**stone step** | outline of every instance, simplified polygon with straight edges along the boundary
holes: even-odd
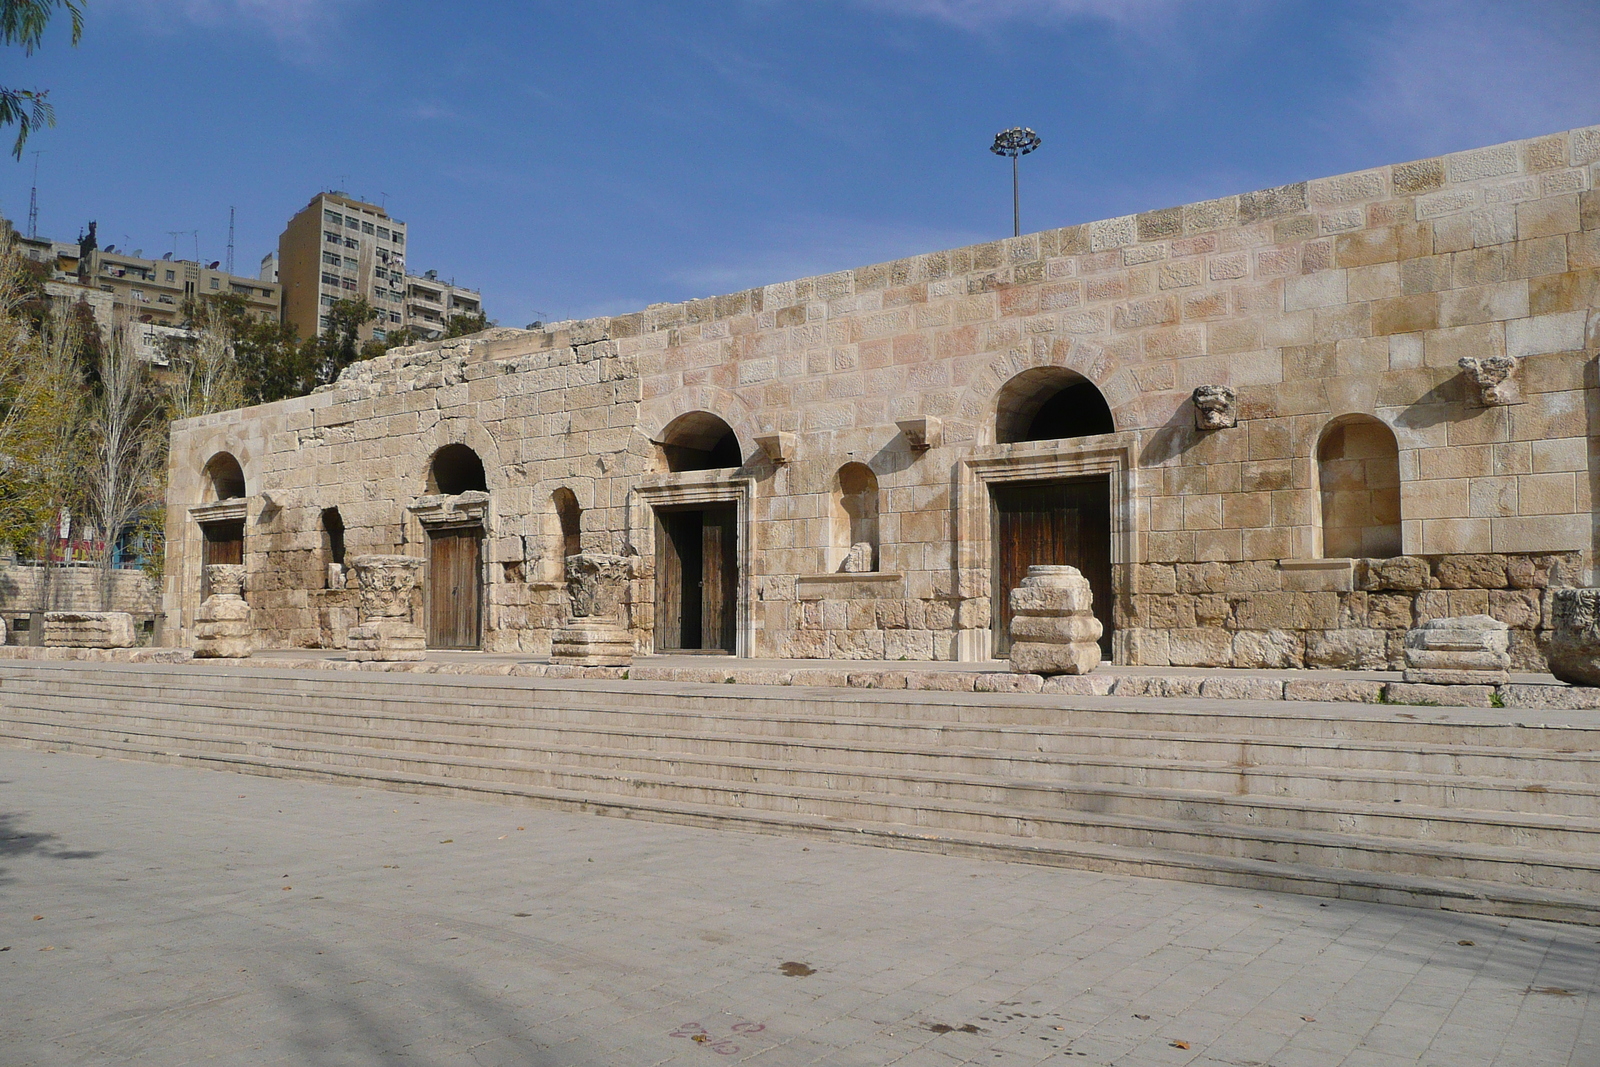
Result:
[[[1199,736],[1149,730],[1117,730],[1076,727],[830,719],[791,711],[783,717],[658,712],[647,709],[548,709],[555,721],[438,714],[438,704],[414,704],[420,712],[380,714],[312,709],[279,710],[269,701],[206,699],[189,693],[170,701],[94,695],[66,687],[30,693],[14,685],[3,693],[6,704],[118,717],[175,706],[189,706],[197,716],[216,718],[220,712],[236,712],[246,720],[393,729],[400,725],[436,736],[514,736],[606,745],[611,738],[644,734],[682,742],[697,752],[706,744],[814,745],[820,742],[849,742],[872,751],[937,752],[963,750],[1088,758],[1139,758],[1200,761],[1235,766],[1294,766],[1450,776],[1458,780],[1500,779],[1549,787],[1565,783],[1600,789],[1600,753],[1518,749],[1450,743],[1385,742],[1317,737],[1301,739],[1243,736]],[[545,714],[547,709],[513,708],[518,715]],[[361,703],[339,694],[342,708]]]
[[[50,731],[76,731],[78,736],[111,736],[152,746],[163,742],[236,744],[253,751],[306,751],[325,754],[349,748],[419,759],[438,757],[585,774],[658,774],[738,785],[765,785],[930,797],[966,803],[1269,827],[1600,854],[1600,818],[1515,811],[1480,811],[1458,805],[1432,806],[1388,795],[1376,800],[1343,795],[1315,798],[1282,791],[1255,791],[1240,787],[1240,771],[1223,769],[1218,777],[1235,788],[1230,791],[1207,790],[1192,778],[1179,787],[1058,776],[1059,761],[988,759],[977,753],[944,761],[941,767],[897,767],[891,759],[872,764],[830,762],[836,751],[830,748],[794,749],[776,758],[660,751],[648,745],[656,738],[616,738],[621,747],[561,744],[531,745],[513,740],[420,738],[412,734],[328,727],[312,730],[149,716],[131,717],[114,725],[77,716],[29,717],[12,711],[13,728],[34,736]]]
[[[521,760],[475,759],[454,754],[386,751],[349,744],[321,745],[306,742],[273,744],[190,733],[123,742],[159,750],[215,756],[264,755],[307,765],[327,765],[578,792],[593,796],[618,795],[637,800],[678,802],[783,811],[877,823],[940,827],[990,834],[1079,841],[1361,870],[1523,884],[1589,892],[1600,890],[1600,855],[1484,844],[1385,837],[1346,831],[1289,828],[1058,809],[1040,809],[946,799],[925,794],[858,793],[830,786],[809,787],[763,782],[725,782],[661,770],[629,772],[558,765],[542,766]],[[11,735],[31,741],[90,747],[112,740],[103,730],[59,724],[32,733],[14,723]]]
[[[815,812],[766,810],[634,796],[598,795],[587,791],[540,788],[385,768],[314,763],[250,754],[213,755],[103,740],[80,742],[46,738],[14,738],[29,747],[80,751],[216,767],[265,775],[325,779],[404,790],[492,796],[581,811],[707,826],[821,836],[848,841],[1132,874],[1466,912],[1600,925],[1600,902],[1591,892],[1447,876],[1411,874],[1391,868],[1367,870],[1321,866],[1303,861],[1194,853],[1168,848],[1040,838],[953,828],[855,820]]]
[[[1600,720],[1541,725],[1544,715],[1524,708],[1509,722],[1509,712],[1258,701],[1209,701],[1196,698],[1110,698],[1049,694],[1029,695],[811,689],[793,687],[611,682],[484,677],[391,675],[345,672],[223,670],[159,665],[118,665],[116,669],[0,661],[0,686],[29,680],[71,685],[68,675],[100,685],[147,687],[164,694],[174,687],[229,695],[233,699],[291,697],[315,700],[318,692],[338,691],[341,700],[394,702],[396,711],[420,701],[525,709],[553,704],[589,709],[640,710],[641,702],[650,715],[670,711],[714,714],[721,718],[790,716],[799,702],[829,709],[824,719],[900,720],[1009,725],[1072,725],[1105,729],[1169,730],[1186,735],[1217,732],[1256,737],[1311,737],[1481,743],[1571,751],[1600,751]],[[1216,731],[1218,723],[1231,723],[1233,730]]]
[[[880,741],[764,739],[744,735],[658,729],[647,734],[621,727],[549,724],[431,715],[406,718],[339,713],[250,711],[236,714],[190,698],[165,704],[143,701],[115,709],[82,710],[83,698],[38,695],[28,700],[28,708],[40,714],[69,716],[78,723],[115,724],[147,732],[202,727],[210,734],[288,741],[364,738],[373,747],[493,746],[537,759],[540,752],[591,753],[656,760],[719,760],[734,765],[785,767],[799,758],[845,770],[889,770],[908,775],[983,774],[998,778],[1035,780],[1057,788],[1092,785],[1191,790],[1321,801],[1411,805],[1444,809],[1586,818],[1600,812],[1600,786],[1558,779],[1531,781],[1526,774],[1537,761],[1509,754],[1512,775],[1500,778],[1400,771],[1197,759],[1181,747],[1173,757],[1071,754],[1071,758],[1030,745],[988,749],[946,744],[931,748]]]

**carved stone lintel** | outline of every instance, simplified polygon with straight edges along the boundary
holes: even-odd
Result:
[[[1195,412],[1196,430],[1207,431],[1236,427],[1238,421],[1235,392],[1230,387],[1221,385],[1203,385],[1194,389],[1191,399]]]
[[[572,617],[576,619],[620,619],[620,605],[626,582],[631,575],[630,563],[627,557],[598,553],[580,553],[565,557],[564,566]]]
[[[907,419],[897,420],[896,424],[913,451],[925,451],[942,445],[942,422],[937,416],[925,415]]]
[[[1476,388],[1478,402],[1485,407],[1510,405],[1522,402],[1520,386],[1516,378],[1517,362],[1515,358],[1507,355],[1493,355],[1481,358],[1463,357],[1457,363]]]

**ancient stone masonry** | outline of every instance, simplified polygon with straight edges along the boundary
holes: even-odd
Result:
[[[133,647],[136,639],[132,614],[121,612],[60,611],[46,613],[44,619],[44,646],[51,648],[85,648],[108,649]]]
[[[623,598],[631,570],[628,559],[622,556],[596,553],[581,553],[565,558],[565,570],[571,614],[553,636],[551,654],[554,662],[579,666],[626,666],[632,662],[634,640],[623,619]]]
[[[1085,577],[1071,566],[1031,566],[1023,583],[1009,594],[1012,608],[1010,662],[1014,672],[1044,674],[1088,674],[1102,661],[1099,643],[1103,626],[1093,615],[1092,591]]]
[[[372,661],[412,661],[422,659],[425,654],[425,633],[413,621],[413,593],[417,586],[417,573],[425,561],[416,557],[382,554],[357,556],[349,561],[360,591],[360,624],[350,631],[347,640],[347,658]]]
[[[253,630],[250,623],[250,608],[241,595],[247,572],[242,564],[212,564],[205,569],[211,592],[196,614],[193,648],[196,658],[247,657],[252,653]]]
[[[1549,669],[1560,680],[1583,686],[1600,686],[1600,588],[1562,589],[1555,594],[1548,651]]]
[[[1405,682],[1426,685],[1503,685],[1509,682],[1508,669],[1510,665],[1508,627],[1504,622],[1482,615],[1435,619],[1407,633],[1405,640]]]
[[[978,661],[1007,655],[1010,593],[1032,564],[1077,567],[1088,583],[1120,664],[1403,668],[1406,633],[1436,619],[1484,614],[1506,624],[1511,670],[1543,669],[1555,591],[1593,580],[1592,374],[1600,303],[1600,126],[1164,209],[534,331],[503,330],[391,351],[311,396],[176,424],[168,501],[167,640],[190,644],[207,562],[247,566],[257,647],[328,645],[347,606],[327,575],[343,552],[419,557],[419,619],[439,646],[547,653],[569,616],[564,560],[583,552],[629,558],[621,612],[636,648],[806,658]]]

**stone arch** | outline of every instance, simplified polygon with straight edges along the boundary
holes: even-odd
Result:
[[[427,491],[429,495],[455,496],[469,491],[488,492],[486,471],[482,459],[470,446],[460,443],[451,443],[438,448],[429,459],[427,475]]]
[[[1319,436],[1314,459],[1317,482],[1318,521],[1316,529],[1317,555],[1323,558],[1392,557],[1402,554],[1401,497],[1398,442],[1389,426],[1369,414],[1345,414],[1330,421]]]
[[[724,419],[708,411],[691,411],[677,417],[663,429],[656,442],[668,471],[675,472],[732,469],[743,465],[743,451],[738,435]]]
[[[1113,425],[1125,429],[1139,425],[1137,406],[1140,390],[1128,369],[1114,366],[1112,358],[1096,345],[1084,343],[1050,345],[1042,340],[1031,348],[1014,350],[993,360],[975,375],[956,406],[952,421],[968,426],[966,433],[956,432],[979,445],[996,443],[994,417],[1004,389],[1017,377],[1030,371],[1053,368],[1070,372],[1090,383],[1100,392],[1111,413]],[[952,439],[952,425],[946,424],[946,439]]]
[[[851,462],[840,467],[833,479],[831,499],[829,562],[831,570],[878,571],[880,552],[879,516],[880,504],[879,484],[875,474],[865,463]],[[852,555],[857,546],[866,546],[859,558]]]
[[[557,548],[561,559],[581,553],[581,521],[582,509],[575,494],[569,487],[561,486],[552,492],[552,510],[556,521],[552,532],[559,538],[559,543],[553,546]]]
[[[492,436],[478,423],[459,418],[437,424],[431,432],[423,435],[415,455],[412,478],[418,495],[434,495],[433,463],[436,456],[450,445],[462,445],[474,452],[481,462],[486,486],[489,491],[505,487],[498,447]]]
[[[638,429],[652,442],[660,446],[668,427],[684,416],[698,412],[713,414],[733,430],[742,450],[748,448],[761,431],[748,405],[735,394],[715,386],[705,385],[680,390],[641,405]],[[659,470],[669,469],[658,446],[656,456]]]
[[[996,395],[994,421],[995,442],[1004,444],[1083,437],[1116,432],[1113,413],[1098,387],[1077,371],[1057,366],[1042,366],[1023,371],[1009,379]]]
[[[223,450],[212,455],[202,467],[202,502],[209,503],[248,497],[248,485],[242,465],[232,452]]]

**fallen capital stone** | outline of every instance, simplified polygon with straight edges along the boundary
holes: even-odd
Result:
[[[1425,685],[1498,685],[1509,681],[1509,628],[1506,623],[1486,615],[1437,618],[1418,628],[1407,631],[1405,639],[1405,683]]]
[[[1558,679],[1578,686],[1600,686],[1600,589],[1592,588],[1557,589],[1554,593],[1547,653],[1550,672]]]

